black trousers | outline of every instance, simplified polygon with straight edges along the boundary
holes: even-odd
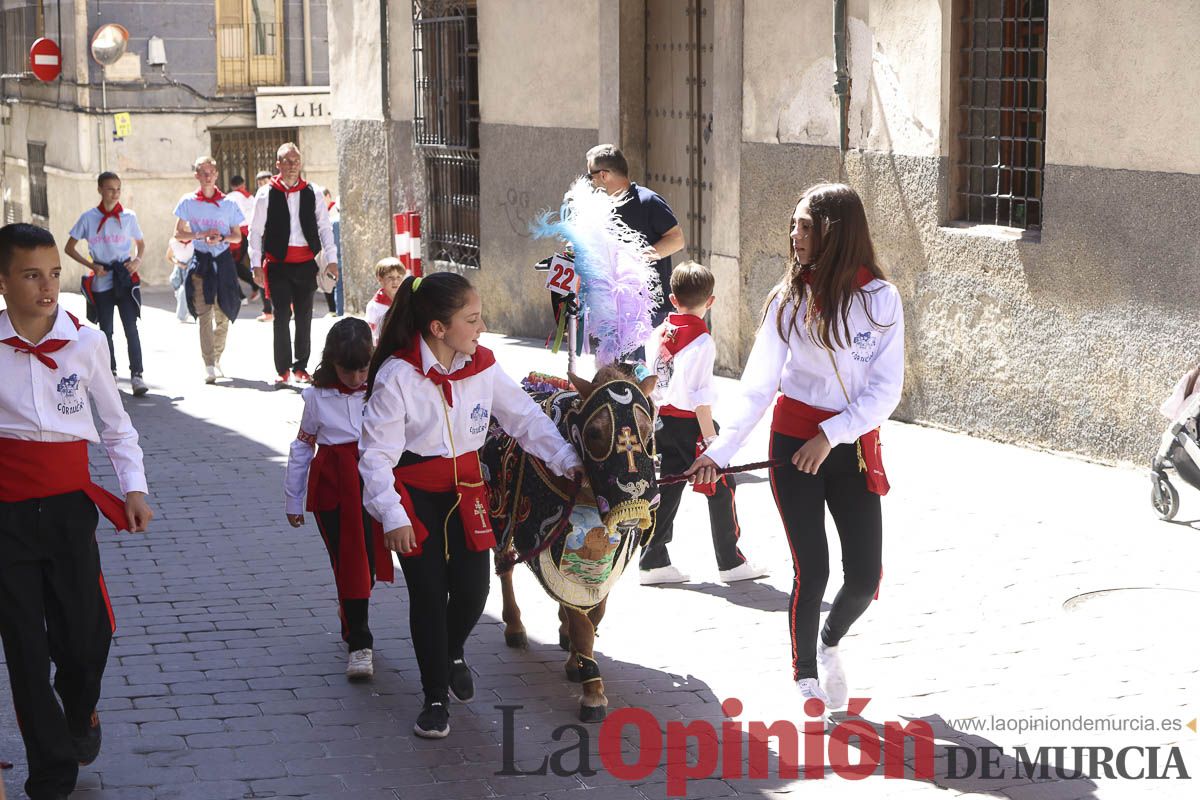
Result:
[[[42,499],[0,504],[0,629],[15,707],[30,769],[25,791],[32,798],[53,797],[73,791],[79,771],[71,736],[83,734],[100,697],[102,680],[113,632],[113,622],[103,580],[95,535],[99,511],[82,491]],[[51,660],[56,668],[53,687],[49,679]]]
[[[448,702],[450,660],[463,658],[465,642],[482,614],[490,587],[490,551],[472,552],[466,548],[465,535],[457,509],[452,509],[458,496],[452,492],[434,494],[411,489],[414,510],[429,531],[429,536],[422,544],[422,554],[415,556],[401,556],[400,561],[409,594],[411,636],[419,666],[423,691],[428,701]],[[449,537],[449,559],[446,558],[446,533]]]
[[[793,555],[794,577],[789,613],[794,679],[817,678],[816,653],[820,606],[830,576],[829,554],[825,528],[825,509],[827,504],[841,542],[844,582],[835,599],[820,636],[827,646],[835,646],[869,606],[878,587],[881,575],[882,524],[880,498],[867,490],[865,475],[859,470],[855,443],[835,446],[814,476],[800,471],[790,464],[790,458],[805,441],[773,432],[771,440],[771,458],[789,462],[770,471],[771,487]]]
[[[373,647],[373,638],[368,622],[369,599],[339,599],[342,637],[352,651]],[[336,578],[338,571],[338,560],[340,549],[340,511],[334,510],[314,513],[318,528],[325,543]],[[376,571],[373,520],[363,509],[364,538],[370,574],[371,587],[374,588]],[[339,598],[343,595],[339,588]]]
[[[114,311],[119,313],[126,341],[131,374],[138,376],[143,374],[142,351],[138,327],[138,320],[140,313],[140,306],[129,291],[121,291],[119,298],[117,290],[111,289],[106,291],[94,292],[93,296],[100,328],[107,338],[110,356],[110,369],[116,373],[117,366],[113,336],[114,330]]]
[[[712,540],[719,570],[733,569],[747,560],[738,547],[740,532],[736,509],[734,484],[729,476],[721,476],[716,485],[716,492],[707,498]],[[701,433],[698,420],[660,416],[661,427],[656,433],[656,443],[661,456],[661,475],[683,473],[696,459],[696,445]],[[672,563],[666,546],[673,540],[673,525],[682,497],[692,486],[687,483],[678,483],[660,487],[660,505],[656,514],[654,531],[649,544],[644,547],[640,556],[639,567],[644,570],[668,566]]]
[[[317,265],[315,261],[291,264],[273,263],[267,267],[267,280],[275,311],[273,323],[274,362],[277,375],[291,370],[306,370],[311,352],[311,328],[314,294],[317,288]],[[294,312],[295,319],[295,339],[294,360],[291,338],[290,323]]]

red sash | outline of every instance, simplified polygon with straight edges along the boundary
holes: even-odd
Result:
[[[265,261],[272,264],[277,263],[291,264],[304,263],[314,261],[316,257],[310,247],[307,245],[295,246],[289,245],[284,259],[281,263],[269,254],[264,253],[264,257]]]
[[[684,419],[696,419],[695,412],[677,408],[670,405],[664,405],[660,407],[658,412],[660,416]]]
[[[782,394],[776,403],[771,426],[771,431],[795,438],[807,440],[813,438],[820,432],[819,423],[836,416],[839,412],[816,408]],[[881,496],[886,495],[890,488],[883,466],[881,454],[880,431],[876,428],[862,435],[857,442],[859,470],[866,474],[867,490]]]
[[[340,600],[369,599],[371,587],[369,563],[366,548],[366,536],[363,523],[361,482],[358,469],[358,442],[320,446],[310,467],[306,508],[309,512],[339,510],[340,529],[335,579]],[[393,562],[385,544],[379,522],[374,522],[375,567],[378,580],[390,582],[394,580]]]
[[[129,530],[124,501],[120,498],[92,482],[88,464],[87,442],[83,440],[64,442],[45,442],[0,438],[0,502],[20,502],[25,500],[46,498],[82,490],[117,530]]]
[[[419,555],[422,551],[421,544],[430,536],[424,521],[417,517],[408,487],[422,491],[443,493],[454,492],[458,495],[457,509],[466,537],[467,549],[474,552],[488,550],[496,545],[488,508],[487,487],[483,480],[480,459],[476,450],[453,459],[446,457],[434,458],[394,469],[395,486],[415,533],[416,548],[403,557]],[[446,541],[447,556],[449,545]]]

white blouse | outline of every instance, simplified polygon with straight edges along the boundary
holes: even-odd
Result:
[[[334,388],[309,387],[302,392],[304,407],[297,437],[291,444],[285,479],[285,514],[303,514],[310,466],[318,445],[333,445],[359,441],[365,402],[365,391],[345,394]]]
[[[720,466],[727,466],[780,391],[789,398],[838,414],[819,424],[832,446],[853,442],[887,420],[899,404],[903,383],[904,359],[904,333],[903,310],[898,290],[890,283],[876,279],[866,284],[851,303],[848,320],[851,339],[849,346],[835,349],[832,353],[845,388],[844,394],[828,352],[803,329],[804,303],[800,306],[796,327],[785,340],[779,336],[777,321],[780,299],[773,300],[759,329],[741,380],[739,402],[729,404],[734,413],[722,421],[722,431],[705,453]],[[784,324],[791,318],[791,308],[784,309]]]
[[[441,388],[424,376],[431,368],[448,375],[472,360],[467,355],[457,355],[449,371],[439,363],[423,339],[420,343],[423,372],[418,372],[411,363],[393,356],[384,362],[376,376],[373,392],[366,406],[360,443],[360,470],[364,483],[364,506],[387,532],[411,524],[394,487],[393,469],[405,451],[423,456],[452,457],[478,450],[484,445],[491,415],[528,451],[545,462],[553,472],[562,476],[570,468],[583,466],[573,446],[564,440],[555,426],[519,385],[496,364],[470,377],[450,382],[454,406],[445,407]]]

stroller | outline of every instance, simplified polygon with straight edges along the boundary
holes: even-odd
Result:
[[[1171,396],[1160,406],[1160,412],[1172,422],[1163,434],[1159,448],[1151,462],[1151,503],[1161,519],[1169,521],[1175,517],[1180,507],[1179,493],[1170,481],[1167,471],[1173,469],[1184,482],[1200,490],[1200,437],[1197,426],[1200,413],[1200,394],[1197,390],[1200,365],[1180,378]]]

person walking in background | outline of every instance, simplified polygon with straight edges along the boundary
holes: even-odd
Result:
[[[366,321],[372,333],[373,342],[377,344],[384,319],[390,308],[400,286],[408,274],[401,261],[395,257],[387,257],[378,261],[375,266],[375,273],[380,287],[377,293],[367,305],[365,311]]]
[[[341,252],[340,232],[340,205],[327,187],[322,194],[326,202],[336,248],[339,253]],[[339,317],[344,315],[344,272],[338,271],[336,282],[332,295],[334,304],[334,315]]]
[[[255,320],[261,322],[273,322],[273,307],[269,290],[264,282],[256,281],[256,285],[260,286],[263,306],[262,312]],[[259,170],[256,175],[256,185],[255,194],[269,183],[273,173],[266,170]],[[255,204],[250,203],[250,212],[246,220],[247,229],[253,226],[253,211]],[[247,239],[247,256],[249,255],[248,238]]]
[[[246,299],[250,302],[257,301],[259,294],[259,288],[254,281],[248,263],[248,254],[245,245],[248,235],[248,223],[254,204],[253,195],[248,191],[244,178],[240,175],[233,175],[230,180],[230,192],[226,195],[232,202],[238,206],[243,216],[243,223],[240,227],[242,237],[241,241],[230,244],[230,250],[234,260],[239,279],[249,286],[250,293]]]
[[[186,274],[194,253],[194,247],[192,242],[182,242],[174,237],[174,231],[168,242],[166,254],[167,263],[172,267],[170,282],[176,296],[176,314],[180,323],[188,323],[190,320],[186,295]]]
[[[312,383],[307,369],[311,348],[311,327],[314,294],[317,290],[318,254],[325,253],[326,273],[336,276],[338,272],[338,254],[321,188],[301,178],[302,156],[295,143],[286,143],[277,150],[277,167],[281,173],[257,193],[250,235],[250,258],[256,280],[265,284],[270,292],[275,310],[273,333],[276,387],[286,386],[294,376],[298,383]],[[295,314],[295,348],[293,353],[290,324]]]
[[[114,311],[119,312],[126,341],[131,375],[131,385],[134,396],[146,395],[148,388],[143,378],[142,351],[138,326],[141,305],[139,272],[145,247],[143,235],[134,212],[123,208],[120,202],[121,180],[115,172],[103,172],[98,176],[97,191],[101,198],[99,205],[84,212],[71,229],[64,253],[92,271],[83,281],[83,291],[89,302],[88,317],[97,323],[107,338],[112,372],[116,377],[117,367],[114,340]],[[85,258],[77,252],[77,243],[87,241],[89,257]]]
[[[198,320],[201,351],[206,370],[205,383],[213,384],[221,373],[220,364],[230,323],[237,318],[241,303],[241,294],[229,244],[240,241],[242,216],[238,207],[216,188],[217,166],[212,156],[202,156],[194,162],[195,176],[199,186],[196,192],[183,195],[173,212],[177,219],[175,238],[194,244],[194,253],[185,280],[185,284],[190,312]]]

